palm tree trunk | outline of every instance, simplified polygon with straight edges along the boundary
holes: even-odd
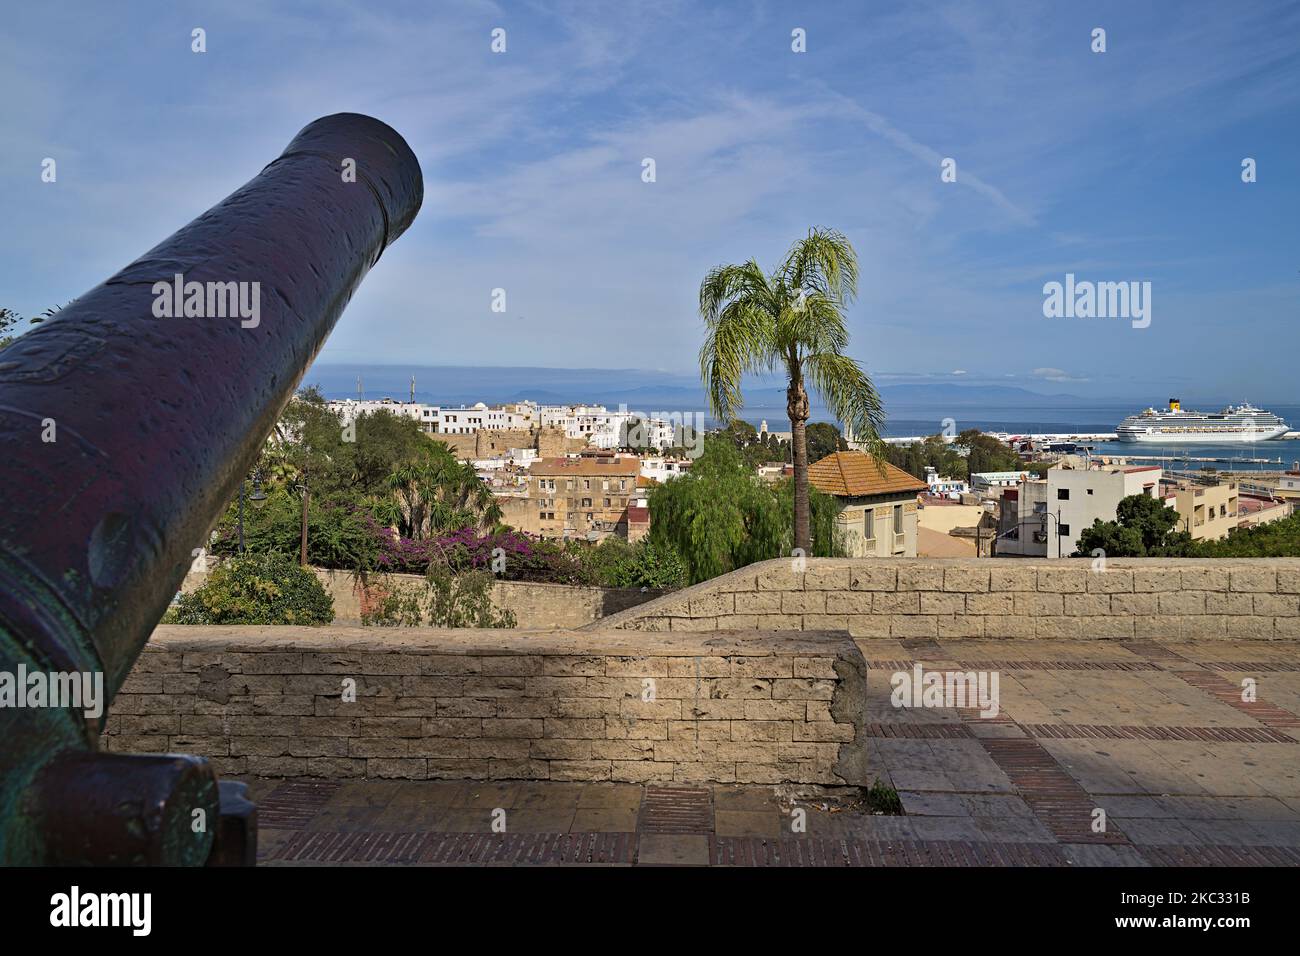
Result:
[[[806,424],[809,414],[809,401],[800,376],[796,374],[792,378],[787,390],[787,412],[791,423],[792,453],[794,476],[794,547],[802,552],[802,556],[811,556],[812,546],[810,527],[810,516]]]

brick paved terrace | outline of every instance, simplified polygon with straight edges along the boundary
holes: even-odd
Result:
[[[1292,645],[1267,642],[1085,642],[920,639],[856,641],[869,669],[864,703],[865,775],[898,789],[903,815],[873,815],[861,803],[861,791],[850,787],[674,781],[283,779],[247,776],[259,806],[261,865],[453,865],[1016,866],[1300,866],[1300,662]],[[996,670],[1000,678],[1000,713],[989,719],[970,709],[892,707],[890,676],[919,664],[928,670]],[[1241,682],[1255,680],[1257,700],[1242,702]],[[799,809],[806,811],[803,833],[793,827]],[[1098,808],[1105,812],[1105,830],[1094,827]]]

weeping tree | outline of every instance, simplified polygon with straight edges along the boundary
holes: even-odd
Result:
[[[747,373],[783,373],[787,381],[787,412],[791,425],[794,476],[793,545],[807,554],[813,554],[810,515],[806,424],[810,414],[808,387],[813,388],[855,441],[862,443],[878,462],[884,462],[884,444],[878,436],[885,420],[878,391],[859,364],[845,354],[849,339],[843,311],[856,295],[858,268],[856,254],[845,237],[836,231],[815,228],[793,246],[784,260],[769,275],[753,260],[737,265],[721,265],[710,272],[701,285],[698,305],[708,331],[699,356],[701,373],[714,417],[727,424],[743,406],[741,379]]]
[[[389,476],[388,484],[398,498],[398,526],[405,537],[420,539],[468,527],[489,529],[500,523],[502,513],[495,496],[469,463],[458,460],[445,443],[434,441],[417,459],[399,464]]]
[[[653,519],[649,539],[655,546],[681,555],[690,583],[698,583],[752,563],[789,554],[792,539],[793,485],[789,480],[773,485],[761,480],[728,438],[710,435],[705,439],[703,452],[686,474],[652,488],[649,501]],[[832,497],[813,490],[810,496],[812,546],[805,552],[812,557],[836,557],[844,553],[835,531],[836,503]]]

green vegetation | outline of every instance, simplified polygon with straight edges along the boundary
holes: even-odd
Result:
[[[960,480],[969,480],[969,476],[975,473],[1028,470],[1022,463],[1017,453],[998,440],[975,429],[968,429],[958,434],[951,444],[938,434],[930,436],[919,443],[886,446],[886,453],[889,461],[915,477],[924,479],[926,466],[933,467],[940,476]]]
[[[819,393],[829,410],[879,458],[883,458],[883,445],[878,436],[884,420],[879,394],[859,363],[844,354],[849,338],[843,311],[856,295],[858,264],[854,250],[842,233],[812,228],[807,237],[795,243],[785,260],[769,275],[754,261],[717,267],[708,274],[700,287],[699,308],[708,330],[698,359],[713,415],[721,422],[732,422],[743,405],[741,381],[744,374],[782,372],[787,380],[787,413],[791,423],[794,482],[792,525],[794,546],[810,554],[814,552],[808,464],[809,385]],[[705,558],[702,566],[714,566],[725,547],[716,541],[705,545],[714,549],[714,556]],[[740,526],[731,521],[723,539]]]
[[[1300,557],[1300,513],[1294,513],[1288,517],[1274,522],[1235,529],[1224,540],[1196,543],[1190,556],[1199,557],[1238,558],[1253,557]]]
[[[327,407],[318,390],[309,387],[289,403],[248,483],[243,519],[245,547],[248,554],[300,554],[304,485],[307,490],[307,564],[368,575],[449,571],[455,575],[483,572],[501,579],[577,585],[669,589],[687,584],[687,569],[672,546],[647,540],[634,545],[612,537],[598,545],[537,539],[501,526],[497,499],[467,463],[459,462],[446,445],[424,434],[415,421],[382,411],[361,415],[349,429]],[[211,550],[221,558],[239,554],[239,510],[236,496],[219,520]],[[396,595],[385,617],[409,617]],[[459,599],[439,621],[458,616]],[[256,507],[252,500],[255,489],[262,498]]]
[[[795,510],[794,482],[786,480],[774,486],[761,480],[745,463],[731,441],[713,434],[705,439],[703,452],[688,473],[651,490],[650,506],[653,517],[649,539],[656,548],[674,552],[683,559],[690,583],[697,583],[757,561],[792,554],[792,516]],[[810,488],[809,500],[812,547],[807,556],[835,556],[843,553],[833,531],[837,505],[831,497]]]
[[[1253,557],[1300,557],[1300,513],[1272,523],[1232,529],[1226,538],[1215,541],[1194,541],[1188,532],[1176,530],[1183,519],[1162,501],[1138,493],[1122,499],[1117,508],[1117,521],[1098,521],[1081,533],[1075,556],[1089,556],[1099,549],[1108,557],[1181,557],[1204,558]]]
[[[660,589],[667,590],[680,588],[688,584],[688,569],[676,550],[668,544],[645,538],[633,545],[618,537],[609,537],[595,548],[583,547],[577,551],[586,567],[591,580],[607,587]]]
[[[425,579],[420,585],[391,585],[387,582],[379,582],[384,595],[377,608],[362,613],[362,626],[417,626],[423,624],[442,627],[512,628],[517,624],[514,612],[496,609],[490,600],[494,581],[492,574],[482,571],[455,573],[445,566],[430,566]]]
[[[217,566],[198,589],[181,597],[163,618],[163,623],[194,625],[244,624],[269,625],[322,625],[330,623],[334,617],[332,600],[312,570],[301,567],[286,554],[268,553],[230,559]]]
[[[24,322],[30,327],[38,325],[58,312],[62,307],[55,306],[38,316],[28,319],[7,308],[0,308],[0,349],[7,347],[22,334],[31,329],[19,329]]]
[[[898,792],[895,788],[882,782],[877,777],[867,792],[866,801],[869,809],[873,814],[884,815],[902,815],[904,811]]]

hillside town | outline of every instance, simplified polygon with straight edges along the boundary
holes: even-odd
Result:
[[[852,557],[1069,557],[1077,554],[1082,533],[1096,522],[1115,522],[1122,499],[1143,494],[1176,513],[1175,526],[1196,541],[1222,540],[1235,528],[1271,523],[1290,516],[1300,498],[1300,467],[1271,475],[1166,470],[1113,455],[1095,455],[1082,443],[981,436],[1020,467],[950,476],[924,464],[916,475],[891,462],[877,463],[833,426],[814,426],[833,429],[839,448],[810,464],[809,483],[836,503],[835,525],[842,553]],[[387,398],[330,400],[326,404],[346,428],[363,416],[384,413],[418,422],[421,430],[471,467],[499,503],[504,524],[540,538],[597,542],[614,535],[633,544],[648,535],[652,520],[650,489],[687,473],[703,447],[705,415],[647,414],[595,404],[545,405],[524,401],[495,405],[443,406]],[[790,433],[769,431],[765,421],[740,441],[760,447],[789,445]],[[753,473],[766,482],[777,482],[793,474],[787,461],[756,463]],[[920,444],[941,442],[953,455],[970,457],[959,436],[935,435]],[[890,449],[906,451],[915,446],[893,444]],[[735,435],[734,427],[710,433]]]

